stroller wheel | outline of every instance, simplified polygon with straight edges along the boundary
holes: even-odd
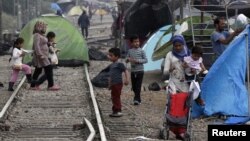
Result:
[[[164,127],[163,127],[160,129],[159,138],[160,139],[168,140],[169,138],[169,130],[168,130]]]

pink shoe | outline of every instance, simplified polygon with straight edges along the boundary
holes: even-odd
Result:
[[[53,86],[48,88],[49,89],[47,90],[54,91],[60,90],[60,87],[56,85]]]
[[[38,85],[34,87],[30,87],[30,90],[37,90],[37,91],[41,90],[39,86],[40,85]]]

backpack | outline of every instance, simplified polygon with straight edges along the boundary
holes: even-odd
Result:
[[[154,83],[149,84],[148,89],[152,91],[160,91],[161,89],[160,85],[156,82],[152,82]]]

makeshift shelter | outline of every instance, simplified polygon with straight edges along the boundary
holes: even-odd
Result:
[[[48,15],[46,16],[42,16],[34,19],[27,23],[25,27],[21,30],[20,35],[20,36],[24,38],[25,42],[24,43],[24,48],[27,49],[31,50],[32,49],[33,41],[33,30],[34,26],[37,21],[43,21],[47,24],[48,24],[47,28],[47,32],[51,31],[55,32],[56,36],[55,41],[56,39],[57,46],[55,46],[61,50],[58,54],[59,61],[59,65],[70,66],[82,65],[84,63],[89,61],[88,50],[86,43],[86,42],[83,38],[81,33],[67,20],[61,17],[61,16],[52,15]],[[33,56],[27,55],[23,58],[25,63],[31,62]]]
[[[125,36],[128,37],[131,35],[136,34],[141,38],[146,38],[147,35],[154,32],[161,27],[172,23],[172,15],[170,9],[166,0],[138,0],[134,3],[133,3],[127,11],[125,17]]]
[[[248,25],[243,32],[234,39],[223,53],[215,62],[210,69],[209,72],[204,79],[201,86],[202,98],[205,100],[206,104],[204,108],[204,114],[209,116],[216,114],[226,115],[243,116],[249,116],[249,106],[248,108],[249,93],[247,89],[246,79],[247,69],[247,63],[249,58],[250,52],[249,54],[250,48],[249,41],[250,37],[248,36],[250,33],[250,26]]]

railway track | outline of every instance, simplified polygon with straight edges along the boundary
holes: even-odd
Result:
[[[26,83],[25,81],[25,77],[21,79],[20,83],[17,87],[16,91],[13,92],[9,100],[1,112],[1,124],[0,141],[12,141],[16,139],[26,141],[33,140],[56,141],[54,140],[66,141],[70,140],[74,141],[91,140],[101,137],[95,137],[96,131],[103,128],[98,125],[102,122],[96,120],[101,119],[95,115],[98,114],[98,110],[94,111],[95,107],[92,103],[96,100],[91,99],[91,94],[93,97],[93,92],[89,84],[88,71],[86,74],[85,69],[87,70],[87,66],[82,67],[71,68],[63,67],[54,70],[54,74],[55,81],[61,86],[61,90],[57,91],[46,91],[46,84],[42,85],[42,90],[36,91],[25,88]],[[102,140],[105,140],[104,130],[98,133],[103,134]],[[95,130],[92,124],[95,124]]]

